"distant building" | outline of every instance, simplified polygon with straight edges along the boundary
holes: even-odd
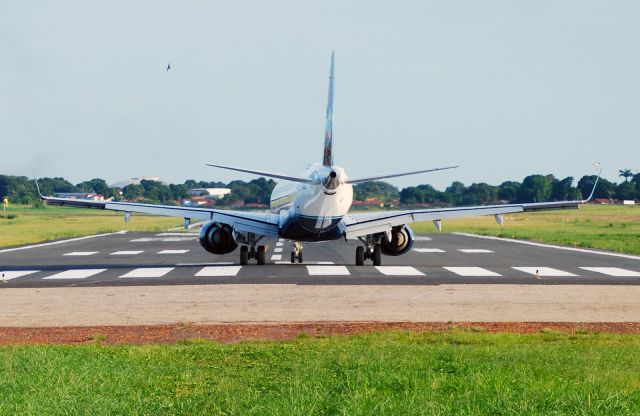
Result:
[[[78,199],[85,200],[102,201],[104,200],[104,196],[100,194],[92,193],[55,193],[56,196],[62,198]]]
[[[215,199],[219,199],[223,197],[231,192],[231,190],[227,188],[195,188],[193,189],[189,189],[188,191],[191,196],[201,196],[205,197],[209,196]]]
[[[115,188],[123,189],[125,187],[129,185],[140,185],[142,180],[147,180],[159,182],[164,185],[168,185],[171,183],[167,181],[158,177],[141,176],[143,177],[136,177],[129,179],[117,182],[109,186]]]

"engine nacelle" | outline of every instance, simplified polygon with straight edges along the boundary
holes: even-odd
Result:
[[[209,252],[218,255],[227,254],[235,250],[238,245],[234,239],[232,227],[226,224],[221,224],[213,221],[204,225],[201,229],[199,237],[199,241],[202,247]]]
[[[391,240],[389,240],[386,232],[383,236],[381,243],[381,250],[384,255],[395,256],[404,254],[412,248],[414,241],[414,235],[412,230],[407,224],[402,226],[394,227],[391,232]]]

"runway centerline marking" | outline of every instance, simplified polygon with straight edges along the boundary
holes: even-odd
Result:
[[[283,259],[281,254],[275,254],[271,256],[270,260],[274,261]]]
[[[285,244],[283,242],[279,241],[276,243],[276,247],[281,247]]]
[[[236,276],[240,270],[242,266],[209,266],[203,268],[194,275],[197,277],[206,277],[229,276]]]
[[[441,249],[435,248],[413,248],[413,251],[420,253],[443,253],[446,251]]]
[[[98,253],[97,251],[94,251],[90,252],[73,252],[62,254],[65,256],[88,256],[93,255]]]
[[[394,276],[424,276],[426,275],[413,267],[409,266],[376,266],[376,269],[380,272],[385,275]]]
[[[494,253],[494,251],[485,249],[458,249],[458,251],[465,253]]]
[[[283,250],[283,248],[281,247],[277,247],[273,249],[274,253],[281,253]]]
[[[189,252],[189,250],[188,249],[185,249],[181,250],[163,250],[158,252],[157,254],[183,254]]]
[[[22,271],[0,271],[0,280],[6,281],[31,274],[39,272],[39,270],[24,270]]]
[[[431,241],[432,239],[431,237],[425,236],[415,236],[414,239],[416,241]]]
[[[346,266],[341,266],[317,265],[313,266],[306,266],[308,271],[308,275],[330,275],[337,276],[350,275],[350,273]]]
[[[158,268],[138,268],[131,271],[118,277],[122,278],[134,278],[157,277],[161,277],[165,275],[174,269],[174,267],[162,267]]]
[[[43,280],[51,280],[74,279],[82,279],[90,277],[102,272],[106,271],[108,269],[73,269],[71,270],[63,271],[47,277],[44,277]]]
[[[448,270],[460,276],[467,277],[498,277],[503,276],[492,271],[479,267],[444,267],[444,269]]]
[[[112,255],[135,255],[143,253],[145,251],[140,250],[138,251],[117,251],[109,254]]]
[[[561,270],[547,267],[512,267],[513,269],[521,271],[525,273],[537,276],[544,277],[578,277],[578,275]]]
[[[640,272],[620,268],[612,267],[579,267],[582,269],[615,277],[640,277]]]

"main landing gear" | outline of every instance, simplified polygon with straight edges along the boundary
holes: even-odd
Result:
[[[381,249],[380,245],[372,236],[368,235],[365,239],[360,238],[360,240],[366,245],[362,246],[358,246],[356,249],[356,255],[355,262],[358,267],[364,265],[365,260],[372,260],[374,266],[381,266]]]
[[[303,263],[303,257],[302,252],[303,246],[299,241],[298,243],[297,241],[293,243],[293,250],[291,253],[291,263],[295,263],[296,259],[297,259],[299,263]]]
[[[262,238],[256,239],[255,234],[249,232],[248,237],[246,243],[249,245],[242,245],[240,248],[240,265],[247,265],[249,259],[256,259],[258,265],[265,265],[266,247],[260,244],[256,249],[256,243]]]

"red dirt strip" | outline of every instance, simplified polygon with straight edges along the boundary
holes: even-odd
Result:
[[[309,337],[339,335],[349,335],[367,332],[393,330],[424,332],[429,331],[444,331],[455,329],[488,332],[532,333],[550,330],[564,333],[589,332],[628,334],[640,334],[640,322],[617,323],[509,322],[500,323],[476,322],[443,322],[439,323],[421,322],[306,322],[304,323],[239,323],[198,325],[189,323],[169,325],[117,326],[64,327],[25,328],[21,327],[0,327],[0,345],[55,344],[82,344],[100,342],[104,344],[135,344],[172,343],[183,340],[194,339],[214,340],[225,343],[231,343],[248,340],[282,340],[291,339],[303,334]]]

